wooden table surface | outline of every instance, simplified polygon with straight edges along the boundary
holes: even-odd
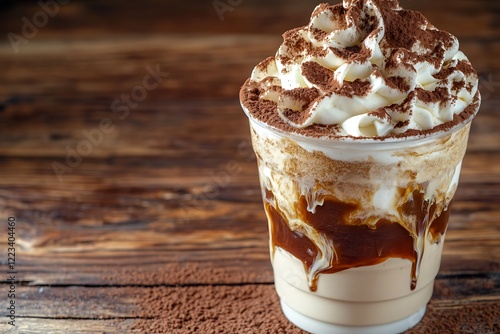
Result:
[[[0,257],[0,333],[303,333],[289,324],[280,312],[269,261],[267,226],[262,207],[255,160],[250,147],[247,121],[239,106],[238,90],[256,63],[277,51],[283,31],[306,23],[316,3],[309,1],[264,0],[176,1],[149,0],[140,2],[47,0],[41,1],[0,1]],[[441,267],[426,317],[411,333],[500,333],[500,83],[500,0],[401,0],[402,6],[422,11],[435,25],[455,34],[480,75],[483,101],[479,116],[475,119],[452,214]],[[9,223],[15,259],[9,261]],[[15,303],[13,319],[9,318],[12,299]]]

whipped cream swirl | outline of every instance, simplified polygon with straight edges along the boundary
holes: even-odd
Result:
[[[459,42],[453,35],[437,29],[419,12],[401,9],[397,0],[344,0],[342,4],[335,5],[321,4],[314,10],[309,25],[288,31],[283,35],[284,40],[275,57],[268,58],[255,67],[250,78],[242,89],[242,97],[244,89],[259,97],[248,98],[254,103],[253,108],[268,108],[267,112],[277,112],[282,122],[296,129],[302,129],[314,125],[327,125],[334,136],[363,137],[382,137],[397,134],[413,134],[430,130],[448,122],[467,119],[458,116],[474,103],[474,110],[468,114],[476,114],[479,105],[478,76],[466,56],[459,49]]]

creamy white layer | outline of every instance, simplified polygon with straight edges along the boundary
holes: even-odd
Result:
[[[349,269],[338,273],[320,275],[316,292],[309,291],[307,275],[301,262],[284,250],[277,248],[274,253],[273,265],[276,289],[280,297],[285,303],[296,311],[311,318],[322,321],[341,325],[366,326],[388,323],[402,319],[416,312],[428,302],[432,294],[434,280],[439,270],[443,243],[437,244],[428,243],[426,247],[426,252],[422,260],[420,276],[417,287],[414,291],[410,291],[410,284],[411,262],[403,259],[390,259],[378,265]]]

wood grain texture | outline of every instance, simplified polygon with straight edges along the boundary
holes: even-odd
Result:
[[[16,53],[7,38],[8,32],[22,34],[23,17],[30,19],[41,9],[34,1],[2,1],[0,7],[0,229],[6,231],[6,219],[15,215],[18,277],[17,296],[19,311],[15,329],[7,324],[4,310],[9,285],[6,274],[0,275],[0,333],[153,333],[155,328],[162,328],[164,333],[220,332],[225,327],[236,333],[267,333],[270,322],[282,324],[282,333],[302,333],[288,324],[279,309],[269,260],[267,226],[261,202],[255,159],[250,147],[247,121],[238,104],[238,90],[256,63],[275,52],[285,30],[306,23],[314,4],[302,1],[244,1],[221,20],[210,1],[183,2],[151,0],[136,2],[69,1]],[[500,63],[500,2],[491,0],[401,1],[402,6],[422,11],[436,26],[454,33],[481,76],[482,108],[473,125],[459,189],[456,194],[441,267],[427,316],[411,333],[499,333],[500,317]],[[144,83],[144,78],[157,66],[164,75],[160,83],[126,113],[114,111],[113,102]],[[68,152],[82,148],[90,133],[96,134],[103,119],[109,119],[112,130],[94,138],[90,151],[58,178],[52,164],[68,165]],[[230,305],[242,313],[238,320],[222,310]],[[191,304],[194,298],[211,297],[215,304]],[[162,312],[157,306],[183,311],[192,306],[190,313]],[[6,232],[1,232],[0,247],[6,249]],[[2,250],[0,263],[4,269],[7,259]]]

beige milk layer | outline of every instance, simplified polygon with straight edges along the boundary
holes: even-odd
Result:
[[[431,298],[434,277],[438,271],[451,202],[457,186],[462,159],[465,153],[470,123],[450,133],[432,135],[426,138],[395,142],[360,141],[354,142],[316,139],[280,133],[257,121],[251,120],[253,146],[257,155],[265,208],[269,223],[271,252],[277,289],[280,296],[291,308],[312,318],[332,323],[366,325],[381,324],[401,319],[414,313]]]

